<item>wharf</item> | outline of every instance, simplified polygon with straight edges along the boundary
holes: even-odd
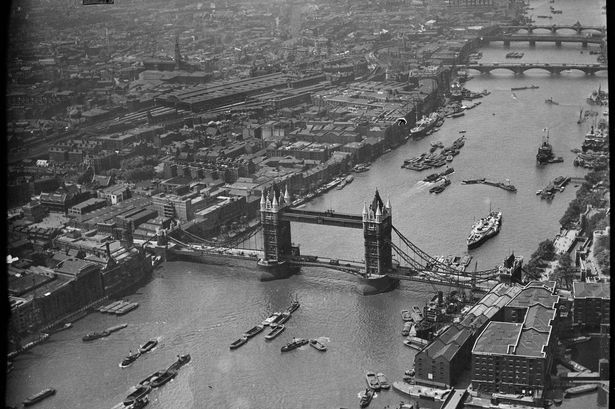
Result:
[[[436,401],[445,401],[450,393],[454,392],[455,389],[438,389],[420,385],[412,384],[414,385],[409,384],[405,382],[393,382],[393,388],[398,391],[405,394],[415,398],[422,398],[427,400]]]

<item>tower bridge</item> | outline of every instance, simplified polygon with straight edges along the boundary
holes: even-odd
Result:
[[[433,284],[453,285],[468,288],[474,288],[498,278],[499,272],[498,268],[472,272],[471,277],[456,269],[439,261],[420,249],[406,238],[392,224],[392,207],[389,199],[384,203],[377,189],[371,203],[364,203],[361,215],[338,213],[332,210],[322,212],[309,210],[294,209],[290,207],[291,200],[287,189],[284,195],[276,186],[269,192],[263,192],[260,203],[260,209],[263,238],[263,256],[257,264],[271,274],[284,276],[289,266],[323,266],[355,275],[363,279],[366,284],[375,287],[375,291],[385,291],[403,279],[429,282]],[[291,238],[291,222],[307,223],[349,228],[359,228],[363,229],[364,245],[364,260],[360,262],[343,262],[311,256],[301,255],[298,246],[293,246]],[[392,240],[393,231],[404,244],[395,245]],[[398,256],[400,262],[394,261],[394,255]]]
[[[446,286],[481,290],[490,288],[504,275],[500,267],[468,273],[442,262],[419,248],[392,225],[393,210],[390,201],[383,202],[377,189],[371,202],[365,202],[361,214],[339,213],[333,210],[317,211],[291,208],[291,200],[288,190],[283,194],[276,185],[270,191],[263,191],[260,202],[260,224],[249,227],[242,235],[219,240],[205,240],[188,232],[178,229],[168,235],[169,241],[176,246],[171,252],[181,259],[219,264],[232,259],[243,265],[252,266],[256,262],[259,267],[262,281],[288,277],[301,267],[322,267],[354,275],[364,286],[363,293],[376,293],[392,290],[402,280],[426,282],[434,286]],[[359,261],[334,259],[315,255],[301,255],[298,246],[292,245],[291,222],[316,224],[363,230],[364,260]],[[262,248],[243,248],[246,238],[262,233]],[[397,236],[395,245],[392,235]]]

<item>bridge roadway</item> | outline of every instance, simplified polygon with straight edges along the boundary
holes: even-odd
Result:
[[[460,274],[458,277],[452,278],[448,274],[442,273],[436,273],[429,271],[423,271],[418,273],[409,267],[405,266],[397,266],[397,274],[387,274],[389,277],[401,280],[420,282],[429,284],[459,288],[483,290],[489,290],[496,283],[495,278],[492,280],[477,280],[474,286],[471,284],[472,278],[464,273]],[[315,256],[302,256],[302,258],[307,258],[311,260],[304,260],[290,259],[287,261],[294,265],[301,266],[327,268],[351,274],[361,278],[365,278],[363,263],[349,260],[338,260],[319,257],[314,261]],[[335,260],[337,264],[331,264],[331,260]]]
[[[506,69],[518,74],[522,74],[526,71],[532,69],[542,69],[548,71],[552,74],[559,74],[564,71],[575,70],[581,71],[586,74],[593,75],[600,71],[608,71],[608,65],[600,64],[560,64],[530,63],[476,63],[472,64],[466,64],[464,68],[476,70],[482,73],[488,73],[496,69]]]
[[[497,35],[489,35],[481,37],[481,41],[485,44],[494,41],[503,41],[504,45],[508,45],[512,42],[529,42],[530,45],[535,45],[536,42],[553,42],[557,45],[561,45],[561,43],[582,43],[583,47],[587,47],[588,44],[602,44],[604,40],[602,37],[569,36],[551,35],[541,35],[519,34],[517,35],[503,34]]]
[[[286,221],[315,224],[320,224],[332,226],[363,229],[363,225],[362,216],[349,214],[339,213],[330,210],[323,212],[304,210],[300,209],[286,208],[281,215],[281,220]]]

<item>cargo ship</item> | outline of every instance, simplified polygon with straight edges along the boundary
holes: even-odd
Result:
[[[439,118],[438,114],[434,112],[427,117],[423,116],[421,119],[416,122],[415,126],[410,131],[410,136],[414,139],[419,139],[427,135],[427,131],[432,129],[435,125]]]
[[[481,219],[473,225],[471,232],[467,239],[467,247],[470,249],[477,247],[485,241],[499,233],[502,220],[502,213],[498,211],[491,211],[487,217]]]

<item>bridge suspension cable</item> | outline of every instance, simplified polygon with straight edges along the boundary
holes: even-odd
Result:
[[[408,239],[394,226],[392,226],[393,231],[397,234],[402,241],[409,249],[412,253],[416,255],[419,259],[425,263],[424,265],[419,261],[410,256],[398,247],[393,245],[398,253],[404,260],[408,262],[408,259],[412,259],[411,267],[415,269],[418,264],[421,270],[427,270],[437,274],[447,275],[454,274],[456,275],[463,274],[463,272],[442,262],[426,253],[415,245]],[[476,281],[485,281],[493,278],[498,272],[497,267],[489,270],[476,271],[471,274],[478,280]]]
[[[254,236],[262,230],[262,226],[260,223],[251,227],[241,234],[234,236],[222,241],[216,240],[208,240],[189,232],[185,230],[181,230],[183,235],[191,240],[195,243],[212,247],[225,248],[235,248],[242,243],[248,240]],[[174,241],[181,243],[179,240],[175,239]]]

